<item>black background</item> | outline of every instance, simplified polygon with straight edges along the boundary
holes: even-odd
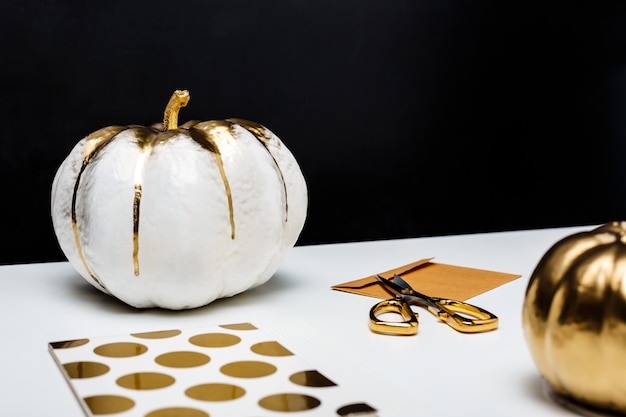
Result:
[[[602,223],[626,217],[626,117],[626,2],[550,2],[411,0],[271,0],[125,1],[87,2],[48,0],[5,0],[0,4],[1,60],[0,160],[2,231],[0,263],[13,263],[64,260],[52,230],[49,211],[50,187],[56,169],[80,138],[106,125],[157,123],[174,88],[190,89],[190,105],[181,111],[180,120],[237,117],[257,121],[274,131],[297,157],[309,186],[309,215],[298,245]]]

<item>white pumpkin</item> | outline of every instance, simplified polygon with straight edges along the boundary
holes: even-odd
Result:
[[[51,210],[53,225],[60,246],[72,266],[96,288],[138,308],[158,307],[177,310],[203,306],[219,298],[232,296],[264,283],[275,273],[287,253],[295,244],[304,225],[307,209],[307,187],[298,163],[282,141],[266,128],[256,123],[237,119],[185,123],[178,127],[178,111],[190,100],[188,91],[176,90],[166,108],[163,125],[143,126],[112,126],[96,131],[80,141],[60,166],[52,183]]]

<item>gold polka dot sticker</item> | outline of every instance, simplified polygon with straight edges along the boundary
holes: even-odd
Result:
[[[148,349],[145,345],[137,343],[122,342],[118,343],[111,343],[98,346],[93,350],[97,354],[106,357],[117,358],[138,356],[144,354]]]
[[[57,342],[50,343],[50,346],[54,349],[58,349],[71,348],[81,346],[87,344],[89,341],[89,339],[76,339],[78,340],[74,340]]]
[[[226,329],[235,330],[257,330],[257,327],[256,327],[250,323],[238,323],[236,324],[221,325],[219,326]]]
[[[169,375],[155,372],[138,372],[122,376],[115,381],[119,386],[130,389],[139,390],[149,390],[163,388],[172,385],[175,381],[175,379]]]
[[[162,354],[155,358],[155,362],[164,366],[176,368],[184,368],[195,367],[204,365],[210,361],[210,357],[201,353],[190,351],[176,351],[172,352],[169,352]]]
[[[367,404],[363,403],[354,403],[356,404],[351,404],[341,407],[337,411],[337,415],[342,417],[346,416],[369,415],[373,415],[372,413],[376,412],[377,410]]]
[[[194,336],[189,339],[191,343],[198,346],[216,348],[227,347],[232,346],[239,343],[242,340],[238,336],[230,334],[224,333],[207,333]]]
[[[165,331],[159,331],[139,333],[135,333],[130,335],[138,338],[149,339],[158,339],[174,337],[182,333],[180,330],[167,330]]]
[[[145,417],[210,417],[208,413],[198,409],[185,407],[169,407],[152,411],[145,415]]]
[[[185,393],[188,397],[198,400],[205,401],[227,401],[237,399],[243,396],[247,392],[239,386],[225,383],[208,383],[199,385],[193,386],[186,390]]]
[[[70,378],[75,379],[86,378],[90,378],[102,375],[108,372],[110,368],[106,365],[98,362],[81,361],[77,362],[73,362],[64,364],[63,367],[67,373]]]
[[[116,415],[127,417],[213,417],[285,415],[329,416],[376,415],[376,410],[364,402],[360,393],[352,391],[331,375],[324,375],[297,355],[297,340],[290,340],[290,349],[268,331],[246,322],[189,329],[153,331],[49,343],[49,350],[88,417]]]
[[[258,354],[266,356],[290,356],[294,354],[276,341],[268,341],[254,344],[251,348],[252,351]]]
[[[296,372],[289,377],[290,381],[298,385],[312,387],[326,387],[335,386],[336,384],[317,371],[315,370],[306,370],[304,371]]]
[[[265,362],[255,361],[239,361],[229,363],[221,367],[220,370],[223,374],[234,377],[241,378],[255,378],[267,376],[276,372],[277,368],[273,365]]]
[[[135,402],[131,399],[123,396],[113,395],[98,395],[94,396],[86,397],[83,400],[93,415],[102,415],[118,413],[130,410],[135,406]]]
[[[295,393],[278,393],[280,394],[269,395],[259,400],[259,405],[267,410],[285,412],[294,412],[311,410],[317,407],[321,404],[321,401],[313,396]]]

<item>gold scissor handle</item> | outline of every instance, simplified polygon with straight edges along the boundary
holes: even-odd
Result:
[[[418,331],[418,313],[413,312],[404,297],[398,296],[397,298],[382,301],[374,305],[370,310],[370,322],[369,326],[372,331],[376,333],[390,335],[416,335]],[[383,313],[392,313],[400,315],[404,321],[397,321],[399,322],[381,320],[377,316]]]
[[[433,297],[428,298],[438,309],[428,306],[428,310],[455,330],[465,333],[475,333],[491,331],[497,329],[498,325],[498,318],[488,311],[476,306],[464,302]]]

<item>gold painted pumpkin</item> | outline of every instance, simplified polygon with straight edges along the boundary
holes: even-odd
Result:
[[[526,341],[534,362],[558,399],[568,404],[590,409],[598,409],[626,413],[626,222],[613,222],[592,230],[571,235],[554,244],[541,259],[530,278],[523,306],[523,325]]]
[[[60,166],[52,183],[51,210],[53,225],[60,246],[70,263],[93,286],[137,308],[158,307],[177,310],[203,306],[218,298],[231,296],[264,283],[275,273],[286,254],[295,244],[304,225],[307,209],[307,187],[299,166],[290,151],[270,130],[256,123],[238,119],[192,122],[178,126],[178,112],[189,100],[189,92],[177,90],[167,104],[163,123],[150,126],[111,126],[98,130],[80,141]]]

